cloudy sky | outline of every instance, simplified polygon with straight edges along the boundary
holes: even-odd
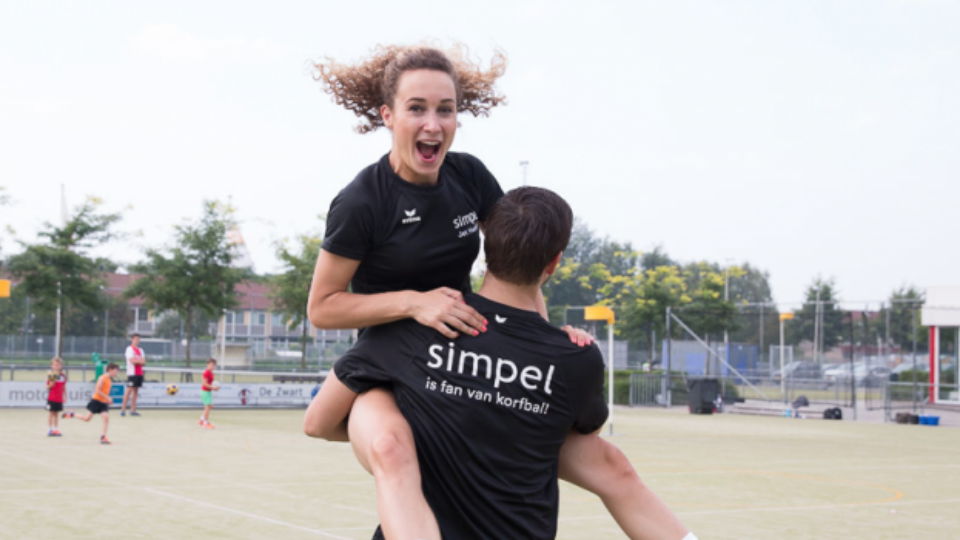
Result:
[[[390,132],[355,135],[356,118],[335,106],[309,76],[309,60],[327,56],[346,61],[361,58],[376,44],[458,40],[484,60],[500,47],[511,63],[499,86],[510,102],[487,118],[464,118],[453,149],[481,157],[507,190],[523,183],[520,161],[528,161],[527,183],[559,191],[592,230],[645,251],[659,245],[675,259],[749,263],[770,272],[776,301],[794,303],[815,276],[835,279],[842,299],[879,302],[900,285],[960,285],[960,1],[636,1],[341,2],[305,1],[24,2],[0,0],[0,182],[13,204],[0,208],[0,248],[5,255],[18,251],[15,239],[32,241],[42,222],[59,220],[61,183],[71,206],[98,196],[109,211],[123,211],[126,239],[106,247],[103,253],[123,262],[138,261],[144,248],[169,242],[174,225],[199,216],[203,199],[231,200],[259,272],[275,271],[275,244],[316,229],[333,196],[363,168],[389,150]]]

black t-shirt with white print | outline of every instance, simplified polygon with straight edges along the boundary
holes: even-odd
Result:
[[[462,153],[448,153],[440,169],[438,183],[431,186],[415,185],[400,178],[391,168],[388,154],[364,170],[334,198],[328,214],[323,249],[340,256],[361,261],[351,283],[353,293],[367,294],[405,290],[427,291],[443,286],[469,293],[469,274],[480,248],[479,225],[504,193],[495,179],[478,158]]]
[[[489,330],[477,337],[462,337],[452,342],[433,330],[410,320],[369,328],[354,347],[334,365],[337,376],[348,388],[359,393],[378,386],[391,386],[400,409],[412,428],[420,463],[424,494],[436,515],[443,537],[449,540],[488,539],[552,539],[556,537],[558,502],[557,467],[560,448],[571,428],[585,434],[598,430],[606,419],[608,411],[602,395],[604,363],[597,346],[580,347],[570,342],[566,333],[549,324],[538,313],[515,309],[470,293],[465,300],[489,320]]]

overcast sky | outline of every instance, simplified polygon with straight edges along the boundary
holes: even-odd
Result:
[[[90,195],[102,198],[108,211],[122,211],[128,239],[110,245],[103,254],[128,263],[140,260],[144,248],[170,242],[174,224],[200,216],[202,200],[231,198],[258,271],[276,271],[275,243],[316,229],[333,196],[363,168],[390,149],[390,133],[354,134],[355,117],[334,105],[309,75],[308,61],[327,55],[346,62],[364,56],[374,44],[415,43],[426,38],[461,41],[484,60],[499,46],[511,62],[499,86],[510,102],[487,118],[464,117],[452,150],[472,153],[484,161],[506,190],[522,184],[520,161],[529,161],[527,183],[557,190],[595,232],[645,251],[658,245],[679,261],[747,262],[769,272],[776,302],[796,302],[814,277],[835,278],[841,299],[880,301],[901,284],[925,286],[960,283],[960,1],[631,1],[344,2],[298,1],[28,2],[0,0],[0,182],[13,203],[0,208],[1,234],[2,254],[17,252],[13,237],[32,242],[42,222],[59,220],[61,183],[72,208]]]

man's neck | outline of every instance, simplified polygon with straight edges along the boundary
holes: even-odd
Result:
[[[529,311],[538,312],[538,294],[540,289],[539,285],[526,285],[522,286],[509,283],[498,279],[493,274],[487,273],[478,294],[488,299],[517,309]]]

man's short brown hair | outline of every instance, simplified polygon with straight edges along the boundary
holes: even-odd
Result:
[[[569,242],[573,221],[573,213],[566,201],[552,191],[535,187],[522,187],[510,191],[497,202],[484,223],[485,240],[484,245],[488,271],[501,280],[517,285],[538,284],[548,263],[558,254],[564,250]]]
[[[106,368],[106,371],[108,371],[116,369],[118,370],[119,368],[118,364],[114,363],[109,363]]]

